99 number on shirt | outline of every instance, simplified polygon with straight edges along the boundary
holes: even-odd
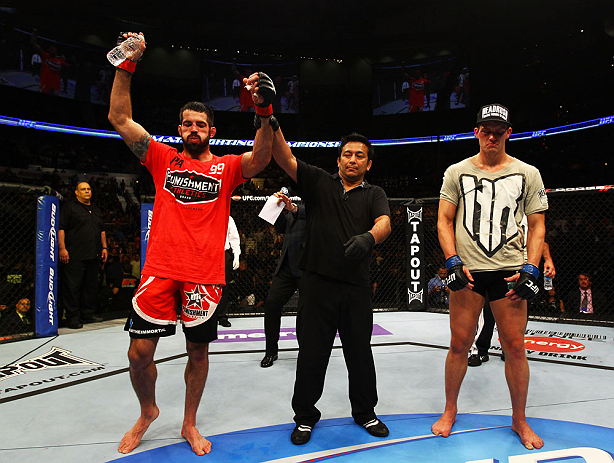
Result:
[[[210,172],[210,174],[214,175],[216,174],[220,174],[223,172],[225,165],[224,163],[219,163],[221,164],[215,164],[211,165]]]

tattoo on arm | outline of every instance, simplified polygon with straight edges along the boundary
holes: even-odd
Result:
[[[131,151],[143,162],[146,160],[146,156],[151,140],[151,136],[146,133],[136,142],[132,143],[130,146]]]

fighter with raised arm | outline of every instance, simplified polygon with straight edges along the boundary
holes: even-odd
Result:
[[[217,338],[217,316],[215,312],[225,280],[224,269],[224,247],[229,216],[231,194],[238,185],[260,172],[271,160],[273,133],[270,125],[271,105],[275,92],[271,79],[263,73],[255,73],[244,80],[250,87],[260,125],[256,133],[252,151],[237,155],[216,156],[210,152],[209,140],[216,134],[213,111],[201,102],[189,102],[180,109],[178,130],[183,142],[183,151],[155,141],[143,127],[133,120],[130,94],[131,76],[146,45],[143,37],[139,50],[129,57],[130,62],[118,65],[110,98],[109,120],[131,150],[151,172],[156,188],[156,193],[146,262],[143,269],[141,283],[133,299],[133,307],[125,326],[131,338],[128,354],[132,384],[140,404],[141,414],[134,426],[124,436],[117,450],[122,453],[128,453],[138,446],[145,432],[159,414],[155,396],[156,366],[153,359],[159,338],[175,334],[177,319],[176,309],[180,305],[188,358],[185,374],[186,389],[184,418],[181,433],[198,456],[211,452],[211,443],[201,435],[196,426],[196,414],[208,374],[208,344]],[[125,40],[138,34],[129,31],[119,36]]]

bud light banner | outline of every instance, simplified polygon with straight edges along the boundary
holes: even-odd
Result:
[[[407,296],[408,310],[415,311],[425,310],[427,299],[425,280],[424,255],[424,238],[423,207],[418,205],[412,205],[406,207],[407,213],[407,230],[406,234],[407,240],[406,250],[407,262]]]
[[[149,237],[151,227],[151,223],[153,214],[153,203],[141,203],[141,253],[140,260],[141,272],[145,262]]]
[[[58,334],[57,303],[58,267],[57,263],[58,257],[58,249],[57,234],[59,222],[59,198],[52,196],[40,196],[37,200],[37,220],[36,253],[35,302],[35,337],[53,336]]]

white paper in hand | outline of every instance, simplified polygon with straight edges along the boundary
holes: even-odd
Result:
[[[258,216],[265,220],[271,224],[274,224],[276,220],[285,206],[285,204],[282,200],[279,204],[277,204],[278,200],[277,196],[271,195],[263,207]]]

